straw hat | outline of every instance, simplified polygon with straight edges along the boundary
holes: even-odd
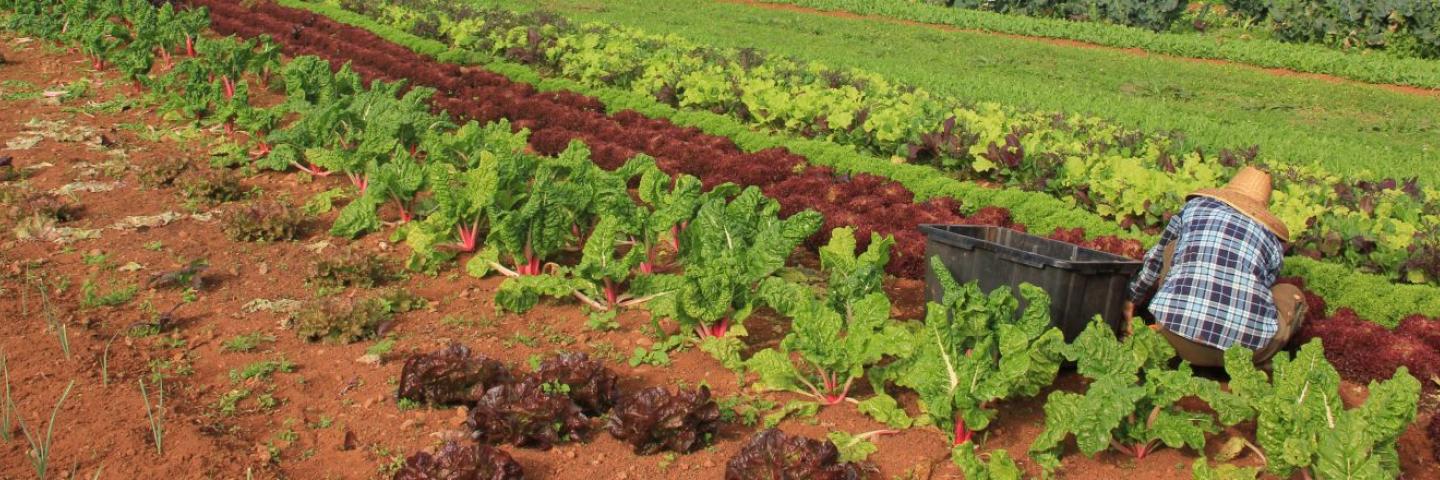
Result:
[[[1201,189],[1187,196],[1187,201],[1197,196],[1212,198],[1225,203],[1254,220],[1276,235],[1283,242],[1289,242],[1288,230],[1285,224],[1268,210],[1272,191],[1271,175],[1253,167],[1247,166],[1242,168],[1228,184],[1221,188]]]

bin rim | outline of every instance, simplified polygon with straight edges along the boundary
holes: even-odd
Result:
[[[1143,265],[1141,261],[1060,241],[1016,231],[1015,233],[1026,235],[1047,242],[1061,243],[1074,248],[1092,253],[1111,260],[1082,261],[1059,259],[1037,254],[983,239],[951,231],[948,227],[959,227],[985,229],[1003,229],[1004,227],[983,225],[945,224],[921,224],[917,227],[930,240],[961,248],[970,249],[977,247],[1001,253],[1006,260],[1032,265],[1041,264],[1040,268],[1049,267],[1067,270],[1081,270],[1091,273],[1106,273],[1110,272],[1133,273]]]

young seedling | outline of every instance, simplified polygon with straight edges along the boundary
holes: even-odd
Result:
[[[152,438],[155,444],[157,455],[163,456],[163,443],[165,431],[164,424],[165,409],[164,402],[164,395],[163,376],[157,385],[158,389],[158,400],[154,408],[152,407],[144,379],[138,379],[138,381],[147,412],[148,417],[152,434]]]
[[[63,392],[52,411],[48,426],[43,438],[38,437],[38,429],[33,434],[19,414],[14,418],[19,424],[30,446],[29,456],[38,479],[44,480],[47,476],[49,456],[52,444],[54,427],[60,410],[73,387],[75,382],[71,380]],[[8,402],[13,410],[13,402]]]
[[[108,382],[109,378],[108,373],[108,354],[115,338],[120,334],[116,333],[110,337],[110,338],[106,343],[102,353],[101,362],[102,384],[103,385],[108,387]]]
[[[0,352],[0,373],[3,373],[4,381],[4,394],[3,403],[0,403],[0,440],[8,442],[12,439],[11,434],[12,430],[13,402],[11,398],[11,391],[8,370],[8,361],[4,354]]]
[[[208,262],[204,259],[198,259],[190,262],[185,266],[176,270],[166,272],[162,272],[152,276],[147,282],[147,288],[185,287],[198,291],[203,289],[203,272],[208,266]]]
[[[64,322],[59,320],[55,313],[55,307],[50,301],[45,279],[36,277],[34,284],[40,296],[47,323],[52,331],[56,334],[62,350],[67,360],[70,358],[71,352],[68,340],[68,333],[67,328]]]

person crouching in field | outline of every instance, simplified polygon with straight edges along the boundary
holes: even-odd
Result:
[[[1255,364],[1265,364],[1300,330],[1306,307],[1301,291],[1292,284],[1276,284],[1283,260],[1284,242],[1288,241],[1288,228],[1268,210],[1272,188],[1270,175],[1253,167],[1244,167],[1224,188],[1200,190],[1188,196],[1181,212],[1170,220],[1156,245],[1146,253],[1141,270],[1130,284],[1131,301],[1124,308],[1127,324],[1138,305],[1150,311],[1156,322],[1154,326],[1170,343],[1181,358],[1196,366],[1223,366],[1225,350],[1236,346],[1253,350]]]

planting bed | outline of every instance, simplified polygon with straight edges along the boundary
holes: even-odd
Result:
[[[667,174],[693,173],[709,188],[727,182],[758,186],[780,206],[735,233],[704,204],[684,238],[684,270],[699,277],[707,264],[692,253],[715,243],[776,245],[773,235],[794,236],[782,251],[749,251],[790,266],[764,277],[759,288],[757,308],[737,343],[753,375],[734,374],[722,340],[692,346],[684,320],[633,310],[589,314],[565,293],[519,314],[496,313],[514,301],[514,285],[566,276],[527,262],[515,278],[473,278],[478,252],[464,269],[445,263],[432,275],[404,272],[400,265],[416,239],[409,206],[447,195],[440,181],[424,196],[373,204],[365,189],[395,188],[379,166],[351,176],[353,190],[338,175],[253,174],[267,152],[228,154],[268,110],[242,108],[199,113],[195,125],[158,117],[157,99],[125,96],[168,86],[73,68],[92,61],[34,39],[0,35],[0,107],[14,115],[0,122],[4,231],[16,235],[0,248],[0,315],[18,319],[0,343],[6,369],[1,478],[421,478],[458,460],[491,478],[679,478],[752,478],[772,460],[820,461],[799,475],[874,473],[876,478],[955,478],[962,473],[952,461],[948,414],[935,418],[945,429],[919,425],[871,438],[878,450],[866,463],[836,465],[827,445],[763,431],[758,419],[806,396],[756,389],[777,386],[774,349],[812,351],[832,308],[843,313],[846,349],[863,334],[897,342],[852,367],[895,384],[878,392],[867,382],[843,382],[851,399],[896,398],[909,416],[936,393],[916,384],[938,379],[968,339],[900,357],[898,345],[960,320],[933,309],[953,308],[992,331],[1014,327],[1033,366],[991,371],[1003,386],[1035,389],[1007,402],[1000,393],[965,412],[996,411],[973,439],[994,464],[1006,451],[1028,475],[1039,474],[1043,458],[1058,452],[1060,475],[1071,478],[1188,478],[1196,456],[1218,457],[1229,437],[1257,438],[1253,421],[1207,432],[1204,449],[1151,448],[1142,438],[1105,452],[1087,459],[1062,437],[1055,450],[1026,453],[1061,422],[1052,404],[1103,388],[1084,351],[1077,373],[1035,375],[1059,360],[1058,333],[1004,295],[957,295],[925,313],[917,223],[966,221],[1016,227],[1003,209],[983,208],[965,219],[952,201],[914,202],[910,190],[880,177],[838,175],[779,148],[746,154],[729,140],[625,111],[608,116],[596,100],[569,93],[541,93],[493,73],[438,63],[357,29],[312,14],[261,3],[252,8],[205,0],[216,32],[274,36],[289,55],[317,55],[337,68],[345,60],[365,79],[409,80],[438,90],[432,105],[465,120],[507,120],[530,131],[528,150],[558,158],[534,160],[547,169],[576,159],[572,140],[584,140],[596,165],[625,172],[632,155],[648,153]],[[1348,379],[1389,378],[1398,362],[1429,384],[1436,349],[1425,318],[1408,319],[1398,332],[1414,342],[1394,342],[1344,310],[1325,321],[1315,296],[1312,334],[1338,344],[1364,338],[1329,354]],[[236,97],[257,107],[293,104],[293,70],[278,60],[220,80],[198,76],[219,108]],[[842,400],[825,395],[836,404],[778,422],[785,433],[823,440],[829,431],[859,435],[889,428]],[[1433,415],[1433,401],[1424,397],[1419,418],[1396,411],[1397,472],[1417,479],[1440,476],[1424,427]],[[1414,406],[1413,377],[1393,388],[1344,383],[1337,391],[1346,405]],[[157,46],[164,53],[198,42],[201,60],[173,68],[214,68],[223,54],[249,55],[254,47],[185,37]],[[583,265],[600,237],[605,258],[634,250],[603,235],[607,219],[559,226],[583,243]],[[397,144],[383,168],[402,169],[415,158],[442,169],[444,147]],[[1195,396],[1172,408],[1160,399],[1150,417],[1200,413],[1209,423],[1207,381],[1194,379]],[[395,237],[325,234],[375,209],[401,222],[372,226]],[[150,6],[140,1],[121,13],[93,14],[102,25],[117,17],[134,26]],[[895,236],[894,258],[888,263],[870,256],[888,242],[867,242],[872,232]],[[791,228],[816,217],[826,224],[801,247]],[[1090,245],[1138,256],[1136,243],[1101,237]],[[767,201],[750,191],[718,200],[728,217],[743,201]],[[340,94],[371,101],[398,93],[377,82],[371,91]],[[831,227],[854,227],[864,255],[856,254]],[[829,277],[824,297],[810,298],[818,264]],[[827,390],[837,386],[846,367],[819,369]],[[574,184],[625,191],[598,173]],[[206,166],[205,157],[218,152],[215,162],[241,157],[239,170]],[[1349,355],[1389,347],[1378,366]],[[1108,329],[1063,356],[1103,346]],[[1223,462],[1249,468],[1261,462],[1253,452]],[[726,228],[723,242],[705,242],[712,224]],[[497,143],[464,154],[508,155]],[[1054,237],[1082,242],[1084,232],[1061,230]],[[775,213],[792,223],[777,235]],[[1006,362],[1016,339],[1002,336]],[[681,255],[679,239],[660,256]],[[203,89],[194,83],[177,91],[189,96]],[[268,69],[284,66],[284,86]],[[535,169],[520,184],[543,181]],[[54,441],[35,436],[48,424]],[[857,442],[837,439],[848,455]],[[961,421],[954,436],[972,438]],[[1334,413],[1351,422],[1357,410]],[[423,214],[445,219],[433,205]]]

